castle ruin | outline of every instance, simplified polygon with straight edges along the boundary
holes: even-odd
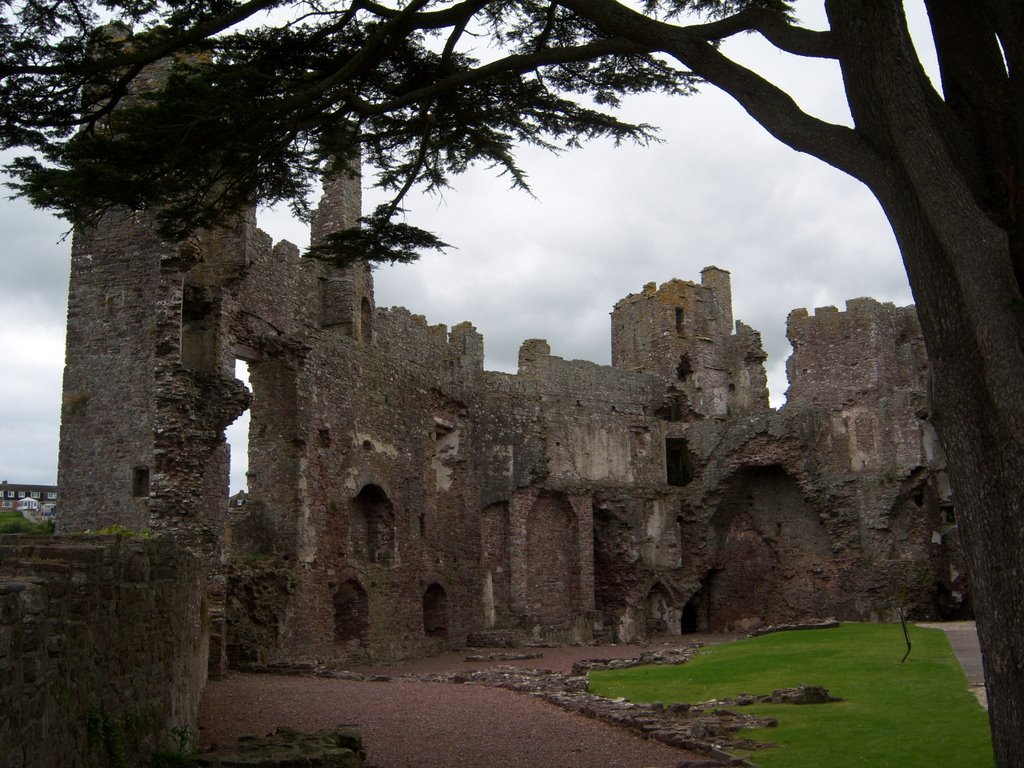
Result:
[[[770,409],[760,334],[732,317],[729,272],[707,266],[698,282],[651,283],[617,303],[611,315],[612,366],[560,359],[542,339],[523,342],[517,375],[483,370],[483,339],[468,322],[447,329],[401,308],[376,308],[370,269],[364,264],[343,269],[304,257],[287,241],[274,245],[251,216],[183,244],[161,242],[146,214],[118,213],[74,235],[59,473],[63,533],[117,524],[172,534],[204,562],[211,635],[210,671],[289,660],[376,660],[428,653],[475,643],[627,641],[687,631],[737,629],[817,618],[887,620],[903,607],[917,617],[956,617],[970,613],[941,447],[928,420],[927,363],[915,310],[863,299],[789,316],[788,398],[782,410]],[[313,243],[356,221],[360,206],[358,180],[341,176],[329,181],[313,224]],[[229,510],[227,426],[248,408],[251,413],[247,502]],[[233,377],[238,359],[248,362],[252,392]]]

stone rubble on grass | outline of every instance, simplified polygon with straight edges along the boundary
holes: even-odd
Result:
[[[588,659],[575,662],[570,674],[505,665],[473,670],[401,675],[403,681],[479,685],[502,688],[535,696],[568,711],[626,728],[646,738],[709,756],[707,761],[680,763],[687,768],[697,768],[701,766],[750,765],[748,761],[731,757],[723,749],[755,750],[771,746],[738,736],[743,729],[776,727],[776,718],[747,715],[730,711],[729,707],[742,707],[754,704],[814,704],[838,701],[824,687],[809,685],[780,689],[764,695],[741,693],[735,697],[694,703],[634,703],[621,698],[611,699],[588,692],[588,673],[597,670],[617,670],[643,665],[682,664],[700,653],[703,643],[692,643],[687,646],[646,651],[635,657],[612,659]],[[257,670],[279,674],[295,674],[346,680],[386,682],[395,679],[385,675],[364,675],[311,663],[270,665]],[[510,653],[485,654],[490,658],[478,660],[516,660],[532,654]]]
[[[635,703],[620,699],[611,699],[588,692],[587,672],[596,669],[619,669],[642,664],[677,664],[686,661],[698,652],[700,645],[646,652],[637,658],[586,660],[574,664],[573,672],[567,675],[546,670],[501,666],[477,670],[402,676],[403,680],[498,687],[535,696],[568,711],[626,728],[642,736],[673,746],[716,757],[718,761],[708,765],[729,765],[728,758],[719,749],[757,749],[765,745],[738,737],[736,732],[750,728],[774,727],[778,723],[774,718],[750,716],[729,711],[718,701],[697,704],[675,703],[666,706],[660,703]]]

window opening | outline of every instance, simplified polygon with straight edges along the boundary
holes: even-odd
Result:
[[[685,486],[693,480],[695,473],[695,458],[688,448],[687,440],[683,438],[666,438],[666,466],[667,484],[675,486]]]
[[[132,496],[135,498],[147,498],[150,494],[150,469],[146,466],[138,466],[133,468],[132,475]]]
[[[225,429],[225,438],[229,446],[230,456],[230,479],[229,484],[231,497],[248,490],[249,452],[249,433],[251,408],[245,411],[238,419]],[[249,366],[245,360],[236,358],[234,376],[251,390]]]

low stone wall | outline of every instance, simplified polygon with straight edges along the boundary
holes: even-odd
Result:
[[[360,731],[356,726],[342,725],[332,729],[324,730],[314,734],[307,734],[280,727],[273,733],[261,738],[243,737],[231,748],[207,752],[198,756],[196,764],[201,768],[363,768],[366,759]]]
[[[195,728],[200,695],[206,679],[208,636],[199,561],[169,540],[136,540],[112,536],[64,537],[0,536],[0,714],[0,764],[6,768],[113,768],[148,765],[152,751],[172,747],[175,728]]]

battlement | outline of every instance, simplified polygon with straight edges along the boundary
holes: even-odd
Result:
[[[902,389],[924,392],[927,373],[927,359],[914,306],[898,307],[891,303],[881,303],[869,297],[847,300],[845,312],[831,306],[815,308],[813,316],[805,309],[794,309],[787,318],[787,336],[793,347],[793,353],[787,361],[788,390],[787,407],[817,406],[844,407],[877,397],[879,393]]]
[[[617,303],[612,313],[612,365],[620,370],[651,374],[659,380],[665,392],[666,406],[673,418],[716,416],[767,408],[767,386],[763,366],[765,357],[758,333],[738,322],[734,333],[730,272],[710,265],[702,270],[700,284],[675,278],[657,287],[655,283],[646,284],[640,294],[631,294]]]

